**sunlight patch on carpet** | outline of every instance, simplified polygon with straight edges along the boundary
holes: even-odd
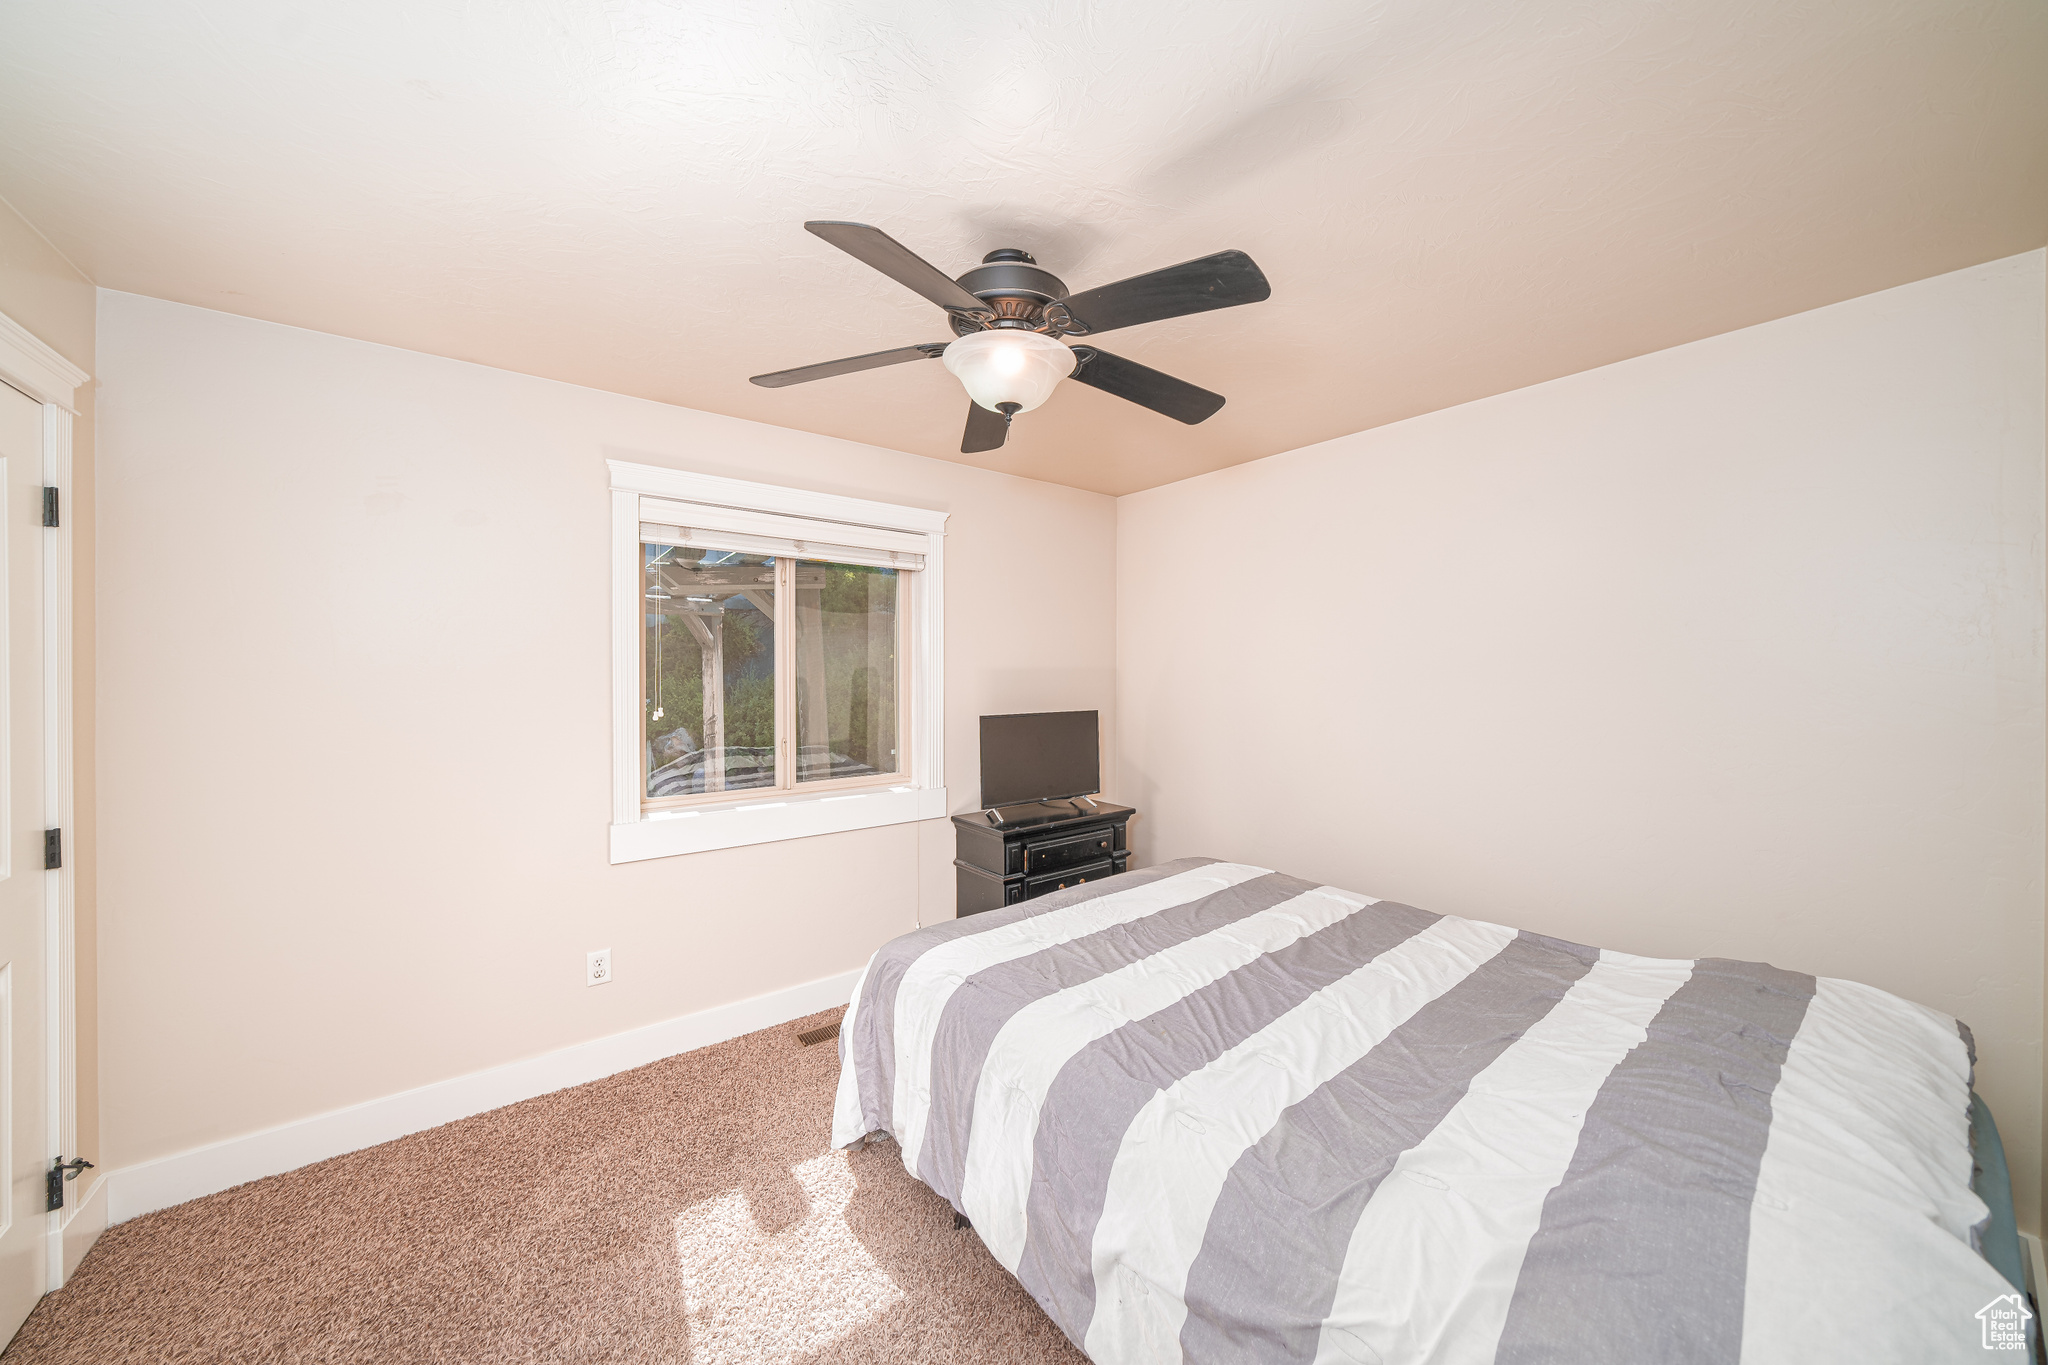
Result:
[[[805,1357],[873,1320],[905,1297],[846,1225],[845,1213],[857,1186],[845,1153],[832,1152],[794,1166],[790,1171],[810,1203],[801,1221],[770,1234],[756,1224],[744,1194],[736,1189],[688,1208],[676,1218],[676,1237],[688,1318],[692,1361],[707,1365],[722,1362],[786,1362]]]

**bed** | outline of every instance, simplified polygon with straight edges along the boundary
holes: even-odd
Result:
[[[1982,1249],[2012,1239],[1978,1192],[1969,1032],[1954,1019],[1871,987],[1725,959],[1663,960],[1620,954],[1355,894],[1244,864],[1188,858],[904,935],[874,953],[842,1024],[835,1144],[893,1137],[910,1172],[945,1197],[1063,1330],[1099,1365],[1182,1361],[1405,1365],[1413,1362],[1606,1363],[2027,1360],[2031,1352],[1986,1353],[1986,1334],[2027,1323],[2025,1299]]]

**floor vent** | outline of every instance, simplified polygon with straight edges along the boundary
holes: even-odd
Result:
[[[815,1045],[836,1038],[840,1030],[840,1024],[835,1022],[829,1025],[802,1032],[797,1035],[799,1042],[806,1046]]]

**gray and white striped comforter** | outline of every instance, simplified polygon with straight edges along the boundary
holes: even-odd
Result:
[[[1191,858],[902,936],[874,954],[843,1025],[835,1143],[891,1133],[909,1170],[952,1202],[1067,1334],[1097,1362],[1556,1362],[1561,1365],[1984,1359],[1975,1312],[2010,1288],[1971,1247],[1986,1208],[1969,1187],[1968,1052],[1954,1020],[1869,987],[1742,962],[1661,960],[1618,954],[1354,894],[1239,864]]]

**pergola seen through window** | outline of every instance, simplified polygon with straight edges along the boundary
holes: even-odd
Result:
[[[893,781],[904,772],[901,674],[907,622],[898,569],[723,548],[716,545],[643,542],[645,620],[643,696],[646,800],[649,805],[687,804],[723,793]]]

